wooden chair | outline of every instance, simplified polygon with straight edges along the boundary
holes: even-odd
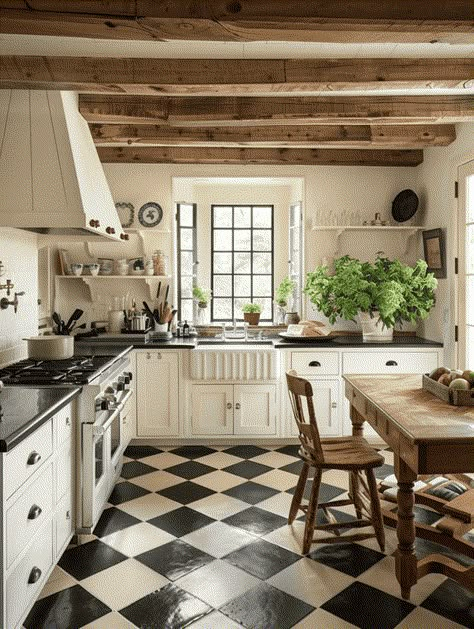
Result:
[[[313,391],[310,382],[298,376],[295,371],[288,371],[287,376],[288,389],[294,416],[298,427],[301,444],[299,454],[304,463],[291,504],[288,523],[292,524],[299,510],[306,512],[306,519],[303,544],[303,554],[307,554],[313,542],[324,543],[353,541],[370,538],[375,536],[382,551],[384,550],[385,536],[380,504],[374,472],[374,468],[381,466],[384,462],[383,457],[370,447],[366,440],[361,437],[320,438],[313,403]],[[321,504],[318,503],[322,472],[327,469],[346,470],[349,474],[349,498]],[[354,503],[357,519],[347,522],[338,522],[328,509]],[[310,468],[315,468],[315,473],[308,505],[302,505],[303,496]],[[361,528],[373,525],[374,533],[359,533],[340,537],[340,530],[347,528]],[[329,523],[314,526],[318,508],[322,509]],[[314,530],[326,530],[336,536],[313,539]],[[309,422],[305,418],[305,411],[302,398],[306,398],[306,406]],[[365,480],[361,472],[366,474]]]

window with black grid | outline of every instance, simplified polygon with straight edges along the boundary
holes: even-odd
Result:
[[[213,297],[211,304],[211,321],[243,320],[242,305],[250,302],[259,304],[262,308],[261,321],[273,321],[274,257],[274,207],[270,205],[211,205],[211,285]]]
[[[177,206],[177,212],[176,216],[177,224],[177,237],[178,295],[178,318],[181,320],[193,321],[193,288],[196,284],[197,244],[196,219],[196,204],[179,203]]]

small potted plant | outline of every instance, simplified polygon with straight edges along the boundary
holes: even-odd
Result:
[[[255,326],[259,324],[260,316],[262,309],[260,305],[256,303],[247,303],[242,306],[242,311],[244,315],[244,321],[251,325]]]
[[[204,289],[198,286],[194,286],[192,294],[193,294],[193,298],[198,307],[198,320],[199,324],[203,324],[205,317],[205,312],[208,306],[211,299],[212,293],[210,289]]]
[[[275,294],[275,303],[278,309],[279,315],[279,321],[284,322],[286,314],[294,314],[292,313],[287,313],[287,308],[289,304],[291,298],[296,285],[296,282],[292,280],[288,277],[284,278],[277,288]]]

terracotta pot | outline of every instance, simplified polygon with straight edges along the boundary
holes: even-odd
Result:
[[[248,323],[249,325],[253,325],[255,326],[259,324],[260,316],[261,313],[249,313],[245,312],[244,315],[244,321]]]

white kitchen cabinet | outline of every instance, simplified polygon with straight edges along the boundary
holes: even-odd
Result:
[[[309,379],[313,389],[313,401],[318,429],[321,437],[338,436],[341,434],[340,407],[340,385],[339,380],[321,380]],[[298,429],[295,420],[291,416],[291,424],[290,431],[291,435],[298,436]],[[305,416],[307,416],[306,408],[304,408]]]
[[[276,385],[234,385],[234,434],[245,435],[249,436],[265,434],[272,435],[276,433]]]
[[[137,401],[137,437],[179,436],[179,352],[152,350],[143,352],[137,352],[137,375],[135,388]]]
[[[206,435],[210,434],[223,435],[229,435],[233,434],[234,413],[234,389],[233,385],[194,385],[192,388],[192,433],[196,435]]]

